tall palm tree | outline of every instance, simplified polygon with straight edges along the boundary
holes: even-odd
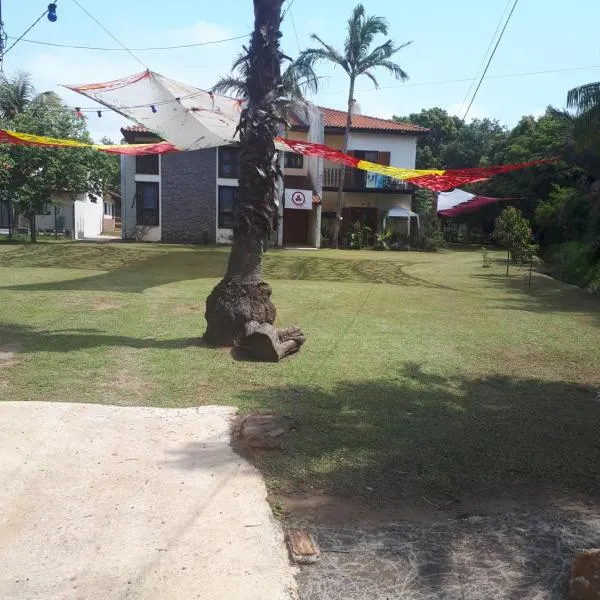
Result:
[[[7,119],[11,119],[17,114],[51,104],[58,105],[62,105],[62,101],[56,93],[49,91],[40,94],[36,94],[35,89],[31,81],[31,77],[28,73],[19,71],[9,78],[4,73],[0,73],[0,117]]]
[[[339,51],[315,34],[310,35],[320,46],[302,51],[297,61],[298,68],[302,69],[311,68],[323,61],[342,68],[349,77],[348,108],[343,147],[343,152],[347,151],[348,141],[352,120],[355,83],[358,77],[363,76],[368,77],[377,88],[379,84],[373,72],[377,69],[383,69],[400,81],[408,79],[407,73],[396,63],[391,60],[392,56],[412,42],[409,42],[398,46],[390,39],[372,49],[372,45],[377,35],[388,35],[388,23],[383,17],[367,16],[363,4],[358,4],[354,9],[348,21],[343,51]],[[339,237],[340,221],[343,204],[343,195],[345,168],[342,164],[338,194],[338,214],[334,234],[334,245],[339,248]]]
[[[275,107],[282,99],[282,86],[280,64],[282,56],[279,47],[282,0],[253,0],[255,21],[247,56],[244,60],[246,104],[241,113],[239,126],[240,144],[240,160],[238,198],[234,206],[233,244],[224,278],[213,290],[206,301],[207,328],[204,337],[208,344],[218,346],[236,346],[247,336],[249,324],[262,326],[277,336],[277,332],[272,325],[276,316],[276,309],[270,298],[272,291],[270,285],[262,280],[263,241],[270,235],[276,206],[276,182],[279,173],[278,156],[274,143],[280,118]],[[287,349],[280,357],[297,349],[303,340],[298,331],[298,343],[288,339]],[[278,346],[282,336],[273,340]]]

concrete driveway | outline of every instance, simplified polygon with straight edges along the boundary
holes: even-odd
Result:
[[[169,599],[288,600],[296,597],[295,570],[289,565],[281,529],[266,503],[266,489],[258,472],[229,448],[229,424],[232,408],[204,407],[189,409],[164,409],[53,403],[1,402],[0,407],[0,600],[58,599]]]

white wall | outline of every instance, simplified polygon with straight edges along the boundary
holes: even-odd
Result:
[[[382,134],[354,133],[350,133],[349,142],[349,150],[369,150],[386,152],[390,152],[390,165],[398,167],[414,169],[416,160],[416,146],[417,138],[413,136]]]
[[[74,233],[75,239],[79,239],[99,236],[102,232],[104,211],[102,198],[99,198],[94,202],[89,194],[82,194],[76,197],[74,204],[74,216],[75,220]]]

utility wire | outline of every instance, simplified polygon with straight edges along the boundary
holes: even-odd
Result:
[[[132,50],[128,48],[99,21],[76,0],[72,1],[91,19],[123,48],[123,50],[127,51],[130,55],[133,58],[145,68],[149,68],[132,52]]]
[[[83,50],[104,51],[118,51],[116,52],[131,51],[139,52],[146,51],[169,50],[190,48],[216,44],[247,38],[247,34],[234,37],[211,41],[171,46],[133,48],[97,47],[93,46],[77,45],[64,44],[27,39],[22,39],[23,42],[40,45],[63,48]],[[8,36],[9,39],[17,39],[11,36]]]
[[[298,34],[296,28],[294,19],[293,14],[290,9],[290,16],[297,44],[298,48],[298,51],[301,52],[301,48],[300,46]],[[289,8],[291,9],[291,2]]]
[[[6,54],[20,41],[21,41],[26,34],[33,29],[42,18],[48,13],[48,9],[46,9],[34,22],[31,26],[26,29],[18,38],[15,38],[15,40],[2,54],[1,58],[3,59]]]
[[[499,36],[487,62],[486,66],[482,74],[474,93],[462,119],[464,123],[467,116],[484,79],[491,62],[496,52],[500,42],[509,23],[519,0],[514,0],[514,2],[510,12],[506,20]]]
[[[495,30],[479,66],[476,73],[480,72],[491,49],[500,28],[504,19],[506,13],[510,5],[511,0],[508,0],[501,16],[498,22]],[[476,77],[472,81],[462,101],[459,109],[457,112],[460,114],[472,90]]]
[[[530,76],[584,70],[600,68],[600,64],[592,65],[573,67],[527,72],[521,72],[493,75],[489,75],[486,79],[498,79]],[[356,89],[357,92],[369,92],[378,91],[382,89],[386,89],[410,87],[419,87],[423,86],[461,83],[478,80],[476,78],[460,78],[462,79],[444,80],[437,80],[422,82],[415,82],[392,85],[384,86],[380,86],[377,88],[366,88]],[[331,91],[320,91],[319,94],[332,94],[345,93],[347,90],[339,90]]]

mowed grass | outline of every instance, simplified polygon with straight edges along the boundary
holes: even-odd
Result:
[[[204,300],[224,271],[228,249],[128,244],[42,243],[35,245],[0,245],[0,398],[8,400],[39,400],[181,407],[229,403],[242,411],[275,410],[291,415],[297,424],[283,452],[255,457],[272,491],[284,494],[324,493],[386,506],[402,503],[442,503],[467,496],[504,494],[597,496],[600,490],[600,303],[582,291],[537,274],[528,288],[526,270],[514,270],[505,278],[502,253],[492,253],[493,267],[484,270],[478,251],[446,251],[438,254],[331,251],[269,251],[265,258],[265,277],[272,285],[280,324],[300,324],[308,340],[300,353],[277,365],[238,361],[229,350],[202,347]]]

